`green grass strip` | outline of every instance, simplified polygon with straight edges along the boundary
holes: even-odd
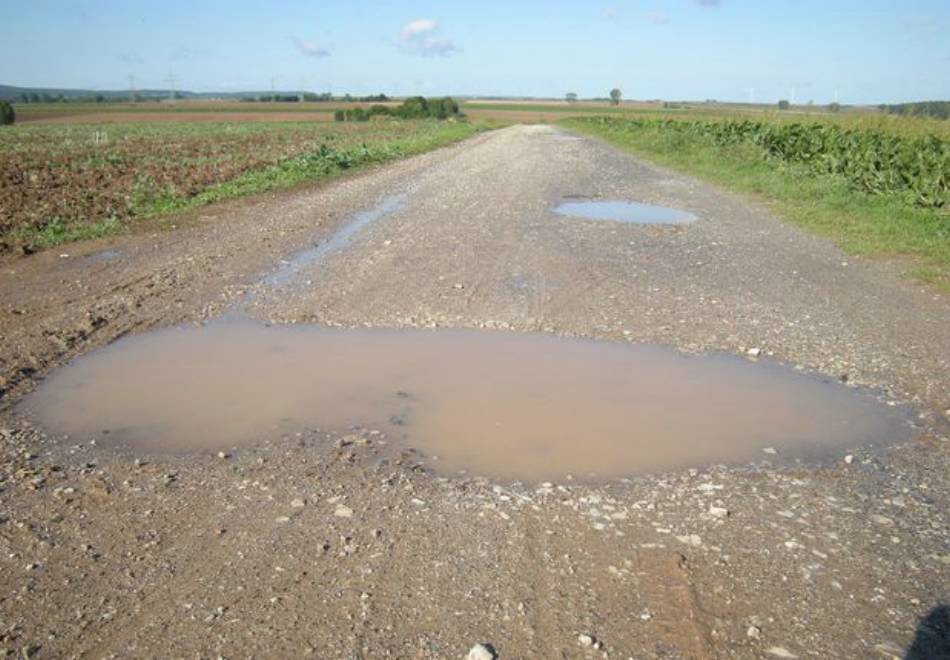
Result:
[[[763,147],[747,142],[721,145],[696,133],[665,130],[661,123],[633,130],[619,122],[602,122],[585,118],[571,118],[560,121],[565,127],[600,138],[622,149],[737,192],[752,194],[756,200],[763,202],[779,216],[799,226],[833,240],[847,253],[870,257],[899,257],[909,260],[908,276],[950,293],[950,216],[946,209],[921,208],[907,203],[906,198],[895,195],[871,195],[855,189],[844,177],[818,174],[806,166],[769,159]]]

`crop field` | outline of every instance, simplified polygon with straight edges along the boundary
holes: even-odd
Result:
[[[950,140],[950,121],[884,114],[873,108],[847,108],[836,114],[818,106],[797,106],[787,111],[780,111],[773,106],[738,104],[676,103],[665,105],[659,102],[624,102],[616,107],[606,102],[497,102],[471,101],[463,104],[463,112],[473,120],[536,123],[549,123],[572,117],[604,116],[627,119],[657,119],[692,122],[699,121],[731,122],[743,120],[782,125],[806,123],[817,123],[855,130],[870,130],[899,135],[936,135]]]
[[[336,110],[350,108],[366,104],[355,102],[306,102],[302,103],[274,102],[187,101],[172,102],[108,103],[85,102],[16,104],[17,119],[19,123],[43,122],[48,123],[74,122],[79,123],[158,121],[192,121],[196,120],[217,121],[246,121],[250,120],[271,121],[331,121]]]
[[[906,257],[912,261],[911,275],[950,290],[950,142],[941,134],[922,129],[945,121],[879,118],[888,122],[891,130],[859,123],[842,126],[829,123],[782,123],[744,120],[718,121],[593,117],[565,119],[566,126],[603,138],[618,146],[739,191],[756,195],[785,217],[805,227],[836,239],[845,249],[858,254]]]
[[[302,122],[205,122],[144,122],[113,124],[21,124],[0,131],[0,241],[5,249],[43,247],[69,240],[105,235],[128,225],[133,219],[182,210],[221,199],[293,185],[300,182],[328,177],[354,167],[421,152],[471,135],[479,129],[465,122],[405,121],[377,121],[363,124]]]

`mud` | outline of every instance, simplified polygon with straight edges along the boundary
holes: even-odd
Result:
[[[897,442],[909,434],[894,410],[865,394],[780,367],[722,355],[686,356],[658,348],[558,338],[537,334],[462,331],[336,330],[303,327],[267,328],[244,322],[224,322],[197,329],[176,329],[124,339],[55,373],[19,408],[48,429],[74,440],[128,448],[140,453],[225,449],[251,445],[271,432],[289,434],[317,427],[344,435],[352,429],[377,429],[399,449],[420,448],[439,471],[465,471],[505,480],[541,481],[572,476],[598,480],[721,463],[749,462],[778,454],[785,458],[827,458],[844,448]]]

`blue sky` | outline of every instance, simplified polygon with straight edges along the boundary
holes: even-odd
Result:
[[[828,103],[837,92],[842,103],[869,103],[950,98],[950,0],[864,1],[840,0],[608,0],[604,2],[491,0],[472,2],[293,1],[107,0],[30,0],[5,3],[0,22],[0,84],[109,89],[127,89],[130,73],[139,88],[165,88],[171,74],[179,88],[204,91],[278,88],[357,93],[561,96],[566,92],[603,96],[613,85],[622,88],[625,98],[702,99],[774,101],[780,98]]]

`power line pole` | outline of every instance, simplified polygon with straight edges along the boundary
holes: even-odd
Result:
[[[135,103],[135,79],[134,74],[130,74],[128,78],[129,80],[129,99],[131,103]]]
[[[755,88],[750,86],[749,91],[749,103],[754,105],[755,103]]]
[[[170,71],[166,80],[169,86],[169,100],[174,102],[175,98],[175,78],[173,73]]]

